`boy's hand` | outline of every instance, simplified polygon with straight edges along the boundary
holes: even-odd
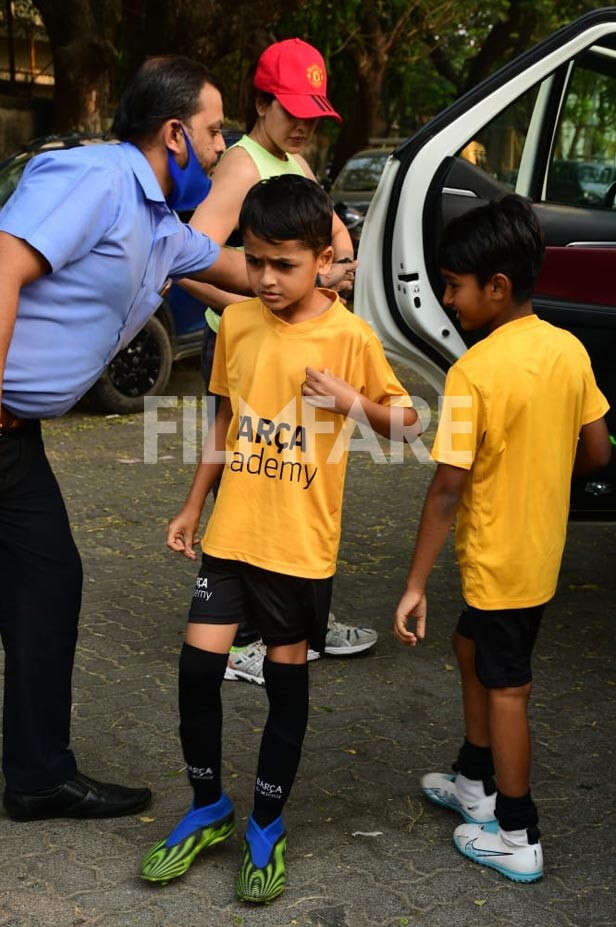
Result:
[[[183,553],[186,558],[193,560],[197,560],[197,555],[192,547],[199,540],[197,534],[199,523],[199,516],[189,510],[183,509],[177,516],[170,521],[167,532],[166,544],[172,551]]]
[[[425,635],[427,612],[427,601],[424,592],[412,589],[407,589],[399,602],[395,615],[393,627],[394,634],[401,643],[408,646],[416,646],[418,640],[424,639]],[[415,634],[407,629],[407,622],[408,618],[413,618],[417,621]]]
[[[353,404],[360,395],[353,387],[341,378],[336,376],[326,369],[322,371],[306,367],[306,379],[302,385],[302,393],[305,400],[310,404],[318,407],[323,406],[333,411],[344,415],[348,414]],[[327,397],[333,397],[335,405],[323,405],[322,400]]]

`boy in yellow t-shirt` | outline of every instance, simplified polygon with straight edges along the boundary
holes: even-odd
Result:
[[[193,806],[167,839],[155,845],[142,861],[141,875],[151,881],[166,881],[184,873],[201,850],[225,839],[233,830],[233,806],[221,788],[221,686],[228,655],[238,624],[245,620],[258,629],[268,649],[263,671],[269,706],[258,762],[253,811],[248,823],[237,891],[242,900],[269,902],[285,889],[285,834],[281,815],[298,767],[308,713],[307,648],[323,649],[339,537],[349,429],[345,425],[347,417],[364,419],[378,434],[402,436],[404,427],[412,430],[417,420],[411,401],[391,370],[378,339],[368,325],[345,309],[334,292],[315,287],[316,275],[328,272],[332,259],[332,204],[316,182],[294,175],[285,175],[260,182],[248,192],[240,216],[249,280],[257,298],[226,307],[217,339],[210,387],[222,400],[183,511],[170,523],[167,540],[169,547],[194,560],[193,542],[206,496],[222,471],[220,487],[202,544],[203,560],[194,590],[179,671],[180,736],[194,798]],[[221,460],[211,450],[226,450]]]
[[[545,605],[554,594],[565,540],[572,469],[583,474],[610,461],[610,443],[604,419],[608,404],[595,382],[588,355],[576,337],[541,320],[533,312],[531,296],[544,253],[541,232],[530,206],[515,195],[473,210],[448,225],[438,254],[445,283],[444,305],[455,311],[463,330],[487,327],[489,334],[470,348],[450,369],[446,383],[443,409],[432,454],[438,466],[426,499],[405,592],[397,608],[393,629],[400,642],[413,646],[426,634],[426,581],[457,513],[455,542],[466,606],[459,620],[453,641],[462,679],[466,739],[454,767],[456,777],[434,772],[423,777],[421,789],[429,800],[459,812],[466,822],[454,830],[455,847],[471,860],[493,868],[515,881],[533,882],[544,874],[537,813],[529,788],[530,749],[527,705],[531,689],[531,654]],[[409,617],[416,619],[415,634],[406,628]]]

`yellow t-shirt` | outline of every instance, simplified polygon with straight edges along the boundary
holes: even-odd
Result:
[[[545,603],[554,595],[565,541],[572,471],[580,428],[602,417],[610,406],[596,384],[588,356],[582,344],[568,332],[548,324],[533,314],[503,325],[472,347],[451,368],[447,377],[442,411],[432,455],[436,461],[471,470],[458,511],[455,539],[464,597],[468,604],[485,610],[523,608]]]
[[[413,404],[389,366],[378,338],[367,324],[344,308],[335,293],[322,290],[333,302],[319,317],[289,325],[256,298],[227,306],[222,317],[215,350],[210,391],[230,398],[233,416],[226,438],[227,458],[217,499],[202,542],[203,551],[213,556],[246,562],[275,572],[309,578],[327,578],[334,573],[340,536],[342,501],[350,429],[341,415],[322,408],[317,409],[301,400],[306,366],[330,370],[377,403],[408,406]]]

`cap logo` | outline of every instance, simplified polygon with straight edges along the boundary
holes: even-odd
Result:
[[[324,81],[324,73],[322,68],[317,64],[313,64],[308,67],[306,73],[307,78],[312,87],[316,89],[320,88]]]

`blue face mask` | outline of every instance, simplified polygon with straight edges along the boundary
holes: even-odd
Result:
[[[167,151],[169,170],[173,183],[172,191],[166,199],[168,205],[177,211],[186,211],[195,209],[210,191],[211,181],[199,163],[187,134],[183,127],[182,128],[188,152],[188,160],[184,169],[179,166],[170,150]]]

